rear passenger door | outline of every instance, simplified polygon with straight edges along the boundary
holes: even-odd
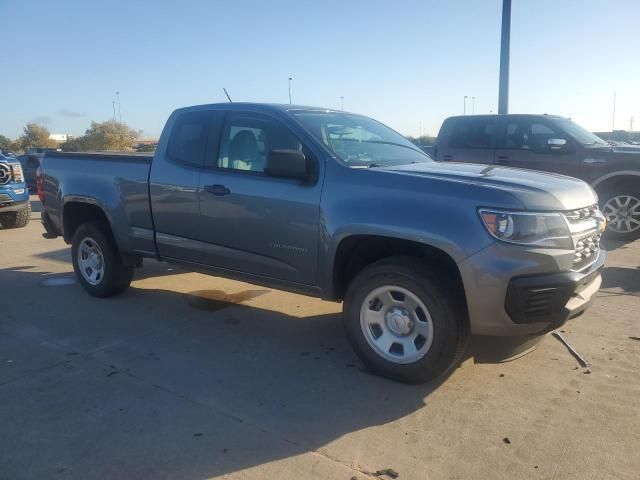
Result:
[[[319,235],[319,211],[322,170],[318,158],[288,126],[277,119],[262,113],[234,111],[227,113],[220,140],[219,154],[208,158],[206,170],[201,174],[198,192],[200,203],[200,225],[197,239],[207,244],[202,248],[207,263],[212,266],[302,284],[314,284],[316,276]],[[293,149],[302,151],[319,172],[317,181],[306,184],[297,179],[277,178],[267,175],[264,170],[269,151],[277,149]]]
[[[502,164],[514,167],[557,173],[573,176],[578,175],[581,164],[577,155],[574,141],[552,124],[541,118],[515,117],[505,117],[502,129],[503,134],[500,139],[496,155],[496,163]],[[549,144],[549,139],[563,139],[568,143],[560,149],[554,149]]]
[[[198,190],[200,175],[204,165],[205,157],[214,155],[212,141],[217,138],[225,114],[220,111],[191,110],[177,113],[167,122],[168,140],[162,139],[155,155],[150,174],[150,195],[157,246],[160,256],[185,261],[200,263],[203,259],[201,251],[195,241],[200,231],[200,218]]]
[[[489,117],[456,117],[443,125],[444,131],[442,146],[439,141],[437,148],[437,159],[443,161],[463,162],[487,164],[493,164],[495,151],[499,132],[499,126],[497,118]]]

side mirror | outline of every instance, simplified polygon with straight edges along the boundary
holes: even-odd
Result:
[[[308,178],[307,160],[304,154],[298,150],[282,149],[277,149],[269,151],[264,171],[270,176],[286,178],[293,178],[303,180]]]

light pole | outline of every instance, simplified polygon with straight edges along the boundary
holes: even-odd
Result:
[[[342,96],[340,97],[341,103],[341,111],[343,111],[344,103],[343,104],[344,97]]]
[[[119,123],[122,123],[121,111],[120,100],[120,96],[119,98],[120,92],[118,91],[116,91],[118,109],[118,113]]]
[[[471,113],[474,114],[475,114],[475,98],[477,97],[473,96],[472,97],[472,108]]]
[[[466,94],[463,99],[463,115],[466,115],[466,102],[468,97],[467,96]]]
[[[615,123],[616,105],[616,93],[614,90],[613,100],[613,104],[612,123],[612,134],[615,129]]]
[[[511,15],[511,0],[503,0],[502,19],[501,47],[500,56],[499,91],[499,95],[498,114],[508,114],[509,83],[509,71],[510,49],[510,37]]]
[[[291,75],[288,79],[288,85],[289,101],[290,105],[292,103],[291,92],[291,82],[293,79]]]

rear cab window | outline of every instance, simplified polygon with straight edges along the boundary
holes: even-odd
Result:
[[[179,114],[172,128],[166,151],[167,157],[173,161],[196,167],[204,166],[206,158],[217,155],[219,136],[224,117],[224,112],[212,110],[208,111],[190,111]]]
[[[496,148],[499,132],[499,128],[498,119],[488,118],[458,118],[451,127],[451,132],[449,138],[449,148],[456,149],[492,149]]]

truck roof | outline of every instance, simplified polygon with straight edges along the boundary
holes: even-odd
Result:
[[[467,118],[490,118],[501,117],[524,118],[530,118],[534,117],[536,118],[561,119],[565,119],[567,118],[559,115],[548,114],[543,114],[482,114],[462,115],[452,116],[447,118],[446,120],[452,119]]]
[[[293,104],[263,103],[255,102],[225,102],[223,103],[217,103],[197,105],[182,107],[175,110],[177,111],[223,109],[245,109],[249,108],[254,110],[271,111],[287,111],[300,110],[313,111],[332,112],[351,113],[349,112],[345,112],[335,109]]]

